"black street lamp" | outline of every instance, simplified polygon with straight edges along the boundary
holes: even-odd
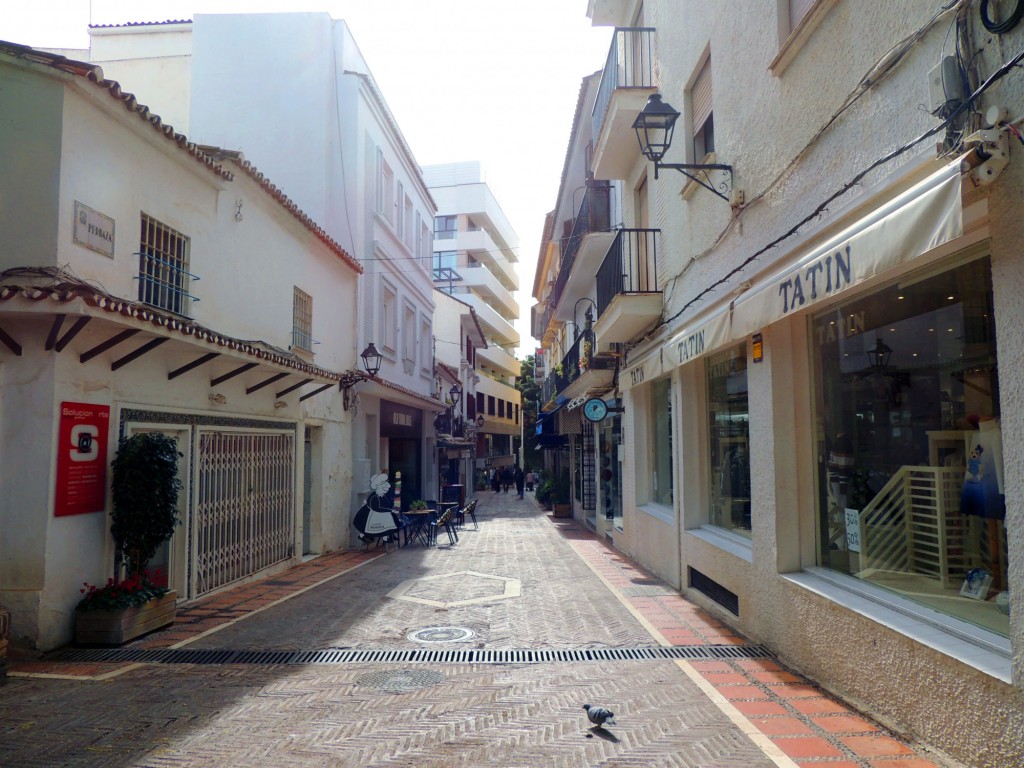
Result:
[[[371,377],[375,377],[380,369],[382,357],[381,353],[377,350],[373,342],[370,342],[360,355],[365,370]]]
[[[678,171],[724,200],[731,202],[729,197],[708,183],[706,171],[710,169],[725,171],[728,175],[728,182],[725,187],[731,190],[732,182],[732,167],[724,164],[670,164],[660,162],[670,147],[676,122],[680,115],[674,108],[663,102],[660,94],[652,94],[644,108],[638,115],[633,124],[642,154],[655,164],[655,179],[658,179],[660,169],[670,169]],[[703,180],[689,171],[703,172]]]
[[[887,345],[881,338],[876,338],[876,343],[874,348],[866,351],[868,357],[873,370],[878,371],[884,371],[888,369],[891,356],[894,350]]]
[[[462,398],[463,390],[461,386],[457,383],[450,388],[449,393],[453,408],[458,406]]]

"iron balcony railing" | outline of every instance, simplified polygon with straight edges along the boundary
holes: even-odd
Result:
[[[600,136],[614,91],[621,88],[653,88],[653,28],[617,28],[613,36],[592,114],[593,137]]]
[[[596,280],[596,295],[597,317],[601,315],[616,295],[624,293],[659,293],[657,274],[657,237],[661,230],[651,229],[624,229],[619,231],[597,273]]]
[[[566,389],[570,384],[589,370],[606,370],[614,368],[616,362],[613,357],[607,355],[597,356],[594,341],[594,334],[588,325],[575,337],[561,361],[548,373],[542,384],[542,394],[543,402],[548,402]]]
[[[549,299],[550,306],[555,307],[559,301],[574,267],[574,263],[584,238],[589,234],[610,230],[610,203],[611,187],[605,182],[597,182],[586,187],[580,206],[575,216],[571,232],[562,245],[559,271]]]

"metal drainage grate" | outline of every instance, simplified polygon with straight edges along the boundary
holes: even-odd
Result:
[[[442,643],[459,642],[469,640],[475,636],[475,632],[469,628],[459,627],[430,627],[411,632],[407,635],[407,639],[416,642]]]
[[[762,646],[732,645],[701,645],[695,646],[565,649],[474,649],[452,650],[416,649],[372,650],[334,649],[299,651],[256,651],[161,649],[74,649],[55,655],[49,659],[56,662],[199,664],[236,664],[269,665],[393,663],[527,664],[680,659],[688,660],[770,658],[770,652]]]
[[[411,670],[392,670],[381,672],[376,672],[359,677],[356,682],[358,685],[375,688],[388,693],[403,693],[436,685],[444,680],[444,675],[435,671],[423,669],[413,669]]]

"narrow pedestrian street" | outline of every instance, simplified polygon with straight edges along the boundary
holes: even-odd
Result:
[[[64,649],[41,659],[13,659],[0,702],[0,765],[7,766],[498,766],[682,766],[705,768],[826,765],[830,768],[929,768],[952,765],[905,742],[780,666],[765,649],[752,644],[569,520],[554,519],[531,498],[481,492],[477,528],[468,519],[454,546],[442,532],[437,546],[335,553],[180,608],[176,625],[117,650]],[[597,730],[586,718],[585,702],[614,710],[616,724]]]

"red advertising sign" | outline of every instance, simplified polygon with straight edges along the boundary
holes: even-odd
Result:
[[[103,511],[105,506],[107,455],[107,446],[109,430],[109,406],[69,402],[63,402],[61,406],[57,458],[57,473],[55,503],[55,516],[65,516]]]

